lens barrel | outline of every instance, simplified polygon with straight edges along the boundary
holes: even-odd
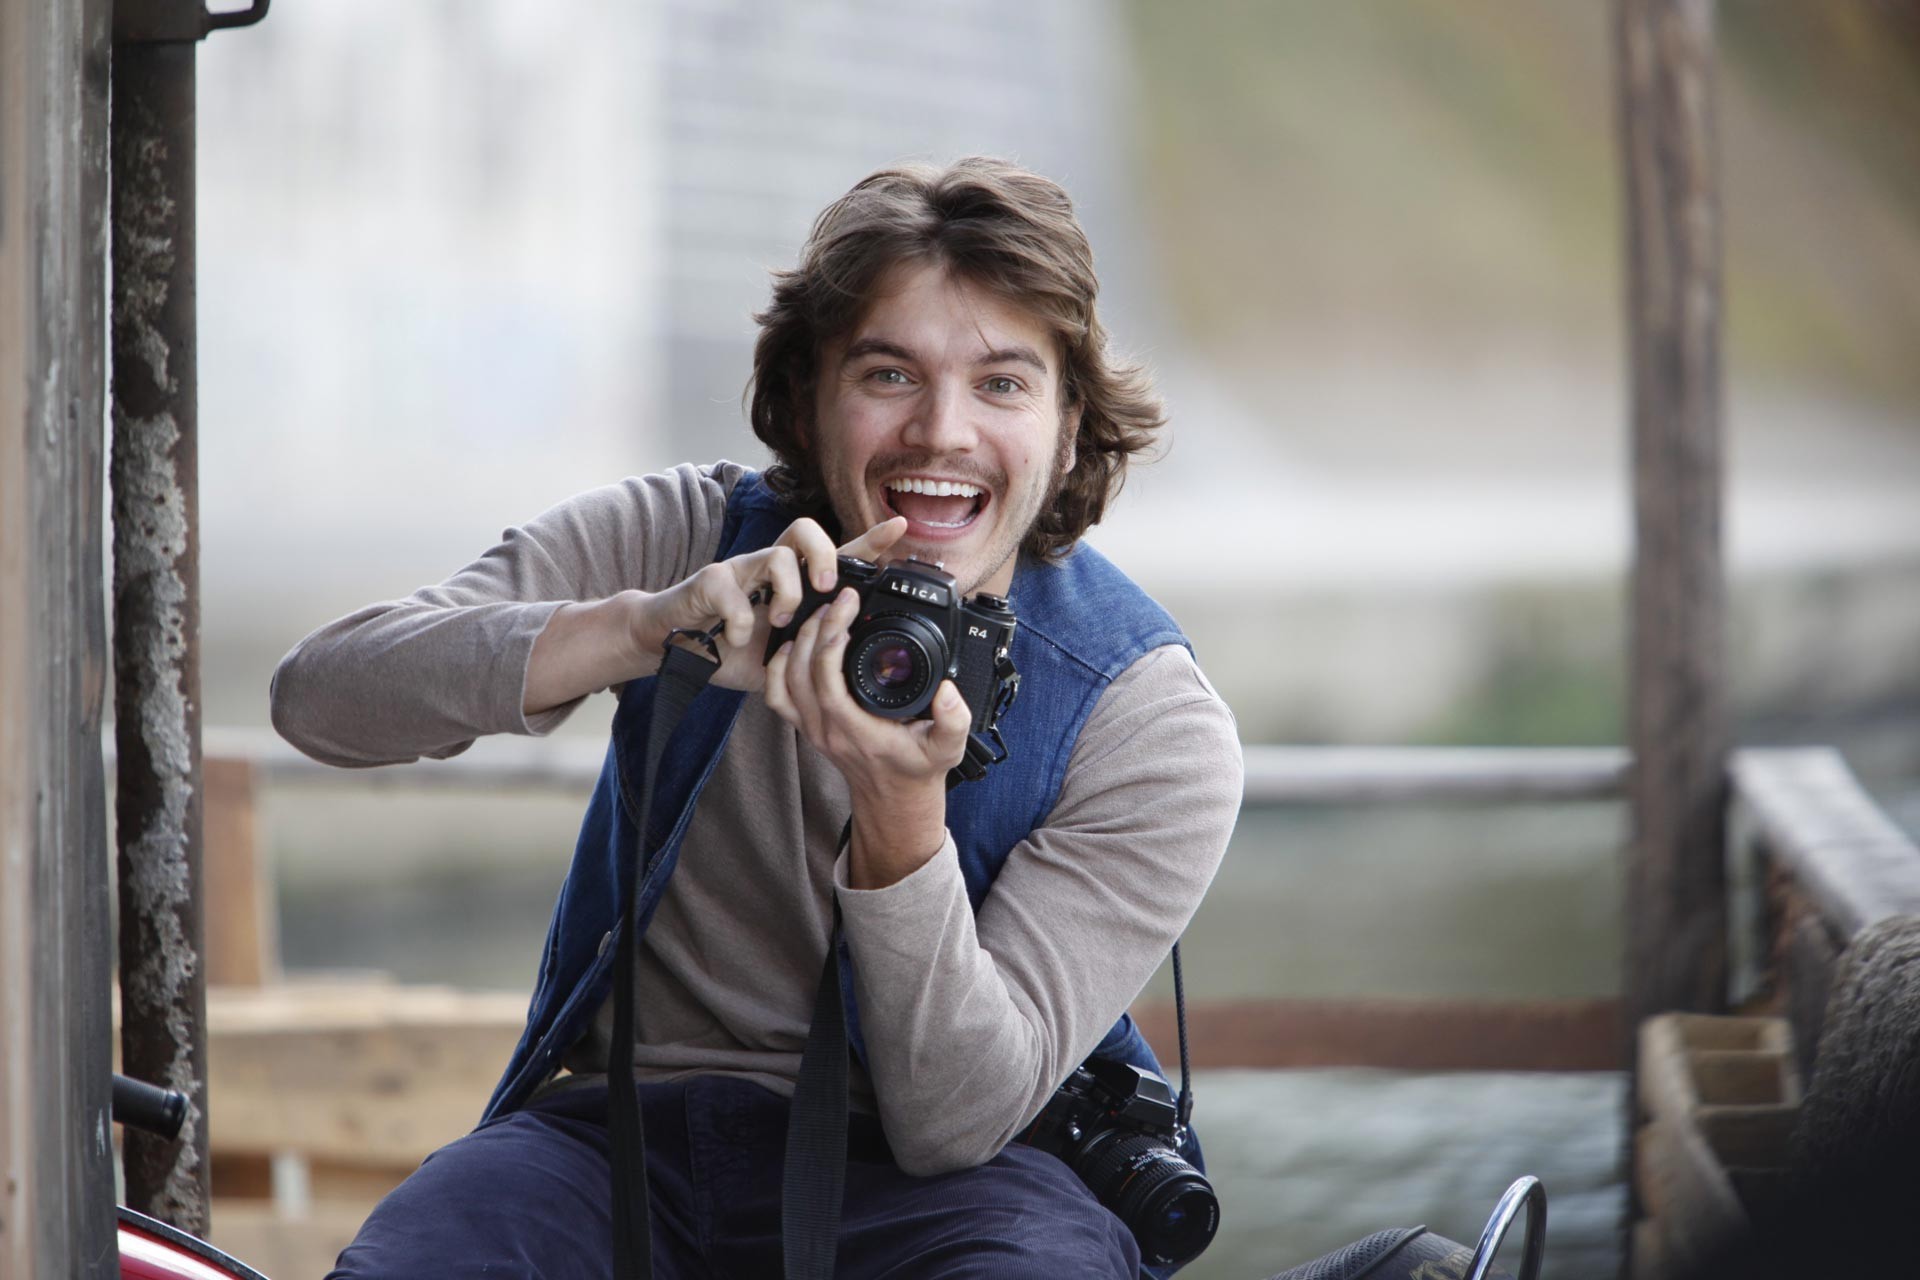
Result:
[[[1110,1129],[1089,1141],[1072,1164],[1092,1193],[1133,1232],[1149,1265],[1180,1264],[1200,1255],[1215,1236],[1219,1220],[1219,1203],[1208,1180],[1175,1150],[1148,1135]]]
[[[855,702],[875,715],[898,720],[912,719],[926,710],[951,663],[945,638],[933,624],[918,615],[888,612],[857,623],[850,636],[843,668]]]

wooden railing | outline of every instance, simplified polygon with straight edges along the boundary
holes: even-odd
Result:
[[[1760,978],[1793,1025],[1802,1076],[1810,1080],[1839,957],[1863,932],[1885,921],[1920,916],[1920,849],[1867,794],[1837,751],[1827,748],[1748,750],[1735,756],[1730,832],[1736,858],[1749,858],[1764,877],[1764,910],[1755,913],[1745,951],[1759,958]]]
[[[370,1204],[434,1148],[470,1127],[519,1033],[525,998],[373,982],[281,981],[273,948],[271,894],[256,847],[253,801],[258,788],[311,785],[496,791],[513,788],[586,793],[599,773],[603,749],[590,742],[489,740],[459,758],[376,770],[344,771],[313,762],[268,734],[211,732],[207,742],[207,868],[210,1066],[216,1195],[214,1239],[293,1275],[342,1246]],[[1837,952],[1861,929],[1891,914],[1920,914],[1920,853],[1878,810],[1832,751],[1748,751],[1735,760],[1733,832],[1773,870],[1769,933],[1787,940],[1767,953],[1798,1013],[1801,1044],[1812,1046]],[[1387,1066],[1414,1069],[1588,1070],[1624,1067],[1629,1039],[1618,999],[1554,1001],[1314,1000],[1192,1001],[1188,1019],[1197,1067]],[[1625,751],[1604,749],[1318,748],[1255,746],[1246,749],[1246,806],[1444,802],[1488,804],[1625,798],[1629,763]],[[1148,1001],[1134,1010],[1155,1043],[1173,1043],[1171,1004]]]

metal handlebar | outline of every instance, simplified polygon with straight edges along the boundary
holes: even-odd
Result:
[[[185,1094],[114,1073],[112,1078],[111,1113],[115,1122],[134,1127],[169,1140],[177,1138],[185,1120],[191,1102]]]
[[[1515,1180],[1501,1197],[1481,1234],[1464,1280],[1485,1280],[1510,1226],[1524,1204],[1527,1216],[1521,1264],[1515,1280],[1537,1280],[1544,1249],[1547,1201],[1544,1187],[1539,1178],[1529,1175]]]

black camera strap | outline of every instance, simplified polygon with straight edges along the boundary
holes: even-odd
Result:
[[[615,951],[613,1023],[607,1062],[614,1273],[621,1280],[652,1280],[651,1235],[644,1134],[635,1075],[634,984],[638,888],[646,870],[644,862],[646,830],[656,777],[666,744],[692,701],[711,679],[721,662],[713,632],[675,631],[669,635],[657,679],[646,734],[638,804],[635,867],[620,906],[618,940]],[[673,643],[682,636],[704,643],[711,660]]]
[[[647,726],[638,802],[635,874],[620,906],[621,930],[615,956],[613,1023],[607,1061],[614,1274],[619,1280],[652,1280],[651,1226],[643,1125],[635,1075],[634,982],[638,887],[645,874],[644,844],[655,781],[667,742],[690,705],[719,667],[718,626],[709,631],[676,630],[666,643]],[[787,1280],[832,1280],[843,1197],[848,1119],[849,1053],[838,957],[842,942],[838,899],[790,1117],[781,1196],[784,1269]],[[709,658],[673,643],[684,637],[702,644]],[[848,847],[851,818],[842,830],[840,849]]]
[[[833,921],[789,1119],[782,1183],[782,1233],[785,1280],[832,1280],[845,1181],[849,1103],[849,1046],[838,959],[842,941],[841,915],[836,894],[833,906]],[[848,849],[852,818],[842,830],[839,850]]]

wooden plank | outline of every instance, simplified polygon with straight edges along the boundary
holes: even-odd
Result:
[[[1729,1177],[1697,1131],[1690,1126],[1657,1120],[1639,1128],[1634,1141],[1635,1186],[1648,1216],[1660,1226],[1662,1258],[1687,1274],[1708,1274],[1697,1269],[1719,1257],[1750,1231],[1750,1222]]]
[[[1439,801],[1507,802],[1606,799],[1624,795],[1629,761],[1625,750],[1617,748],[1409,748],[1250,745],[1245,748],[1244,802],[1250,805]]]
[[[1375,1000],[1342,1002],[1299,1000],[1189,1002],[1188,1022],[1191,1057],[1196,1069],[1370,1067],[1425,1071],[1475,1070],[1554,1071],[1617,1070],[1623,1068],[1618,1001],[1603,999],[1553,1002],[1477,1002],[1453,1000]],[[1169,1000],[1138,1003],[1132,1012],[1170,1074],[1178,1071],[1178,1039],[1174,1006]]]
[[[106,86],[108,4],[100,0],[60,4],[0,3],[0,1275],[108,1280],[117,1274],[107,1113],[110,1082],[108,875],[103,777],[99,744],[105,662],[101,527]]]
[[[1727,936],[1724,846],[1728,746],[1721,541],[1721,243],[1715,152],[1713,4],[1708,0],[1616,0],[1616,71],[1626,210],[1634,539],[1630,653],[1633,843],[1625,914],[1629,937],[1625,988],[1630,1025],[1667,1009],[1718,1011],[1726,1006]]]
[[[258,986],[279,977],[270,870],[259,856],[255,802],[255,766],[245,759],[206,757],[202,763],[204,842],[203,867],[205,950],[208,984],[226,986]]]
[[[330,1270],[339,1252],[351,1241],[373,1206],[371,1202],[317,1203],[299,1217],[283,1215],[268,1203],[223,1199],[213,1202],[211,1243],[271,1277],[318,1277]]]
[[[1765,854],[1786,868],[1835,933],[1846,940],[1884,919],[1920,914],[1920,850],[1862,789],[1838,752],[1828,748],[1808,749],[1744,751],[1734,760],[1733,775],[1738,803],[1751,815]]]
[[[212,989],[208,1001],[209,1063],[213,1144],[225,1154],[295,1151],[314,1159],[411,1166],[433,1150],[473,1128],[518,1039],[526,1013],[525,996],[463,993],[445,988],[350,986]]]
[[[1245,802],[1252,805],[1440,800],[1494,802],[1613,798],[1624,795],[1628,763],[1625,751],[1617,748],[1305,747],[1250,744],[1245,751]],[[349,772],[311,760],[269,732],[225,728],[206,731],[207,754],[255,763],[262,780],[273,785],[362,785],[370,787],[467,790],[521,788],[588,792],[596,781],[604,756],[604,744],[562,739],[488,738],[456,758]]]

